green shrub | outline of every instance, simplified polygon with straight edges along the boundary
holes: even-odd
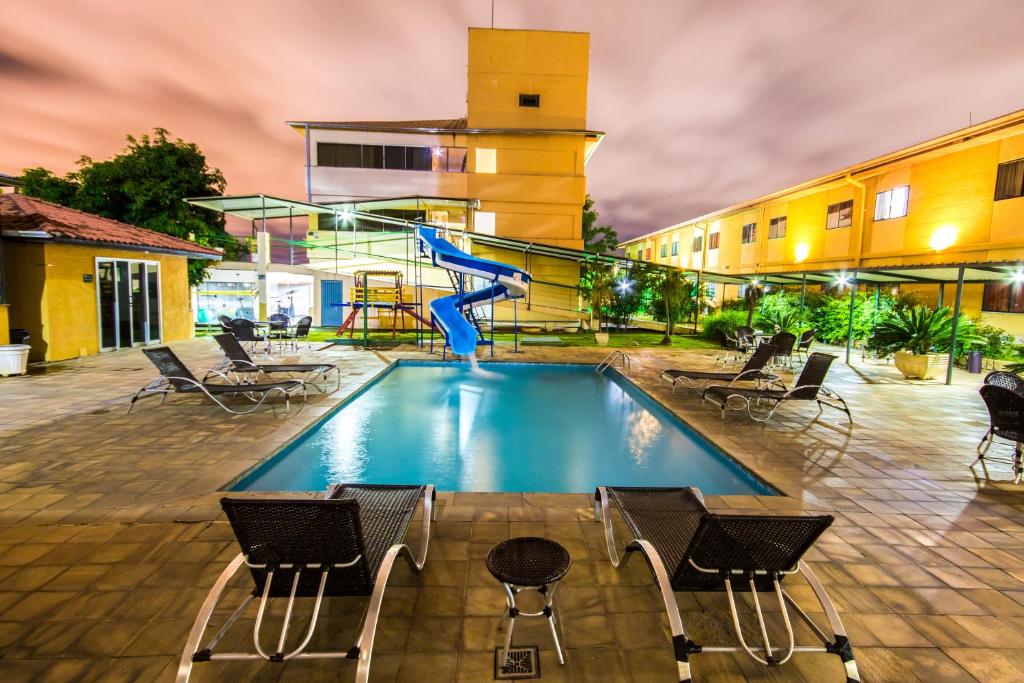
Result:
[[[983,351],[985,356],[990,358],[1010,360],[1015,359],[1019,355],[1015,349],[1015,337],[1001,328],[979,322],[975,322],[975,333],[984,340],[975,344]]]
[[[916,354],[939,353],[948,352],[951,346],[955,326],[957,347],[955,355],[960,355],[965,347],[983,341],[975,332],[973,322],[962,316],[955,325],[952,310],[948,307],[941,307],[934,310],[922,305],[911,307],[898,307],[880,320],[868,344],[868,348],[888,354],[900,351]]]
[[[723,310],[706,317],[702,319],[703,323],[703,327],[702,334],[705,338],[719,340],[725,335],[734,335],[737,328],[746,325],[747,316],[745,311],[732,309],[733,310]]]

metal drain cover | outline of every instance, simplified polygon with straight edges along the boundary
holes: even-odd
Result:
[[[508,650],[508,656],[504,657],[504,648],[495,648],[494,665],[494,680],[510,680],[540,678],[540,672],[539,651],[537,646],[526,646],[524,647],[513,647]]]

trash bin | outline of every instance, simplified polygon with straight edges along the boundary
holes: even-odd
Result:
[[[974,350],[976,351],[969,351],[967,355],[967,369],[969,373],[976,374],[980,374],[982,370],[983,353],[980,351]]]
[[[9,328],[10,344],[27,344],[30,338],[29,330],[21,328]]]

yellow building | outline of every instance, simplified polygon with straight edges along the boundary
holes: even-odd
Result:
[[[621,244],[628,258],[666,264],[706,273],[707,279],[738,283],[757,279],[774,284],[800,286],[806,276],[808,284],[830,285],[839,276],[862,285],[896,285],[926,302],[953,304],[947,285],[957,281],[960,267],[964,267],[963,313],[1020,335],[1024,328],[1024,278],[1019,263],[1024,257],[1024,110],[944,135],[767,195],[682,222]],[[719,287],[718,298],[733,298],[739,293],[736,284]]]
[[[28,332],[32,361],[56,361],[117,349],[191,338],[193,330],[187,268],[189,259],[220,260],[221,253],[184,240],[17,194],[1,194],[0,203],[0,301],[9,316],[9,327]]]
[[[321,205],[346,204],[360,211],[376,211],[395,217],[428,221],[477,234],[574,249],[582,248],[582,209],[586,192],[585,165],[603,134],[586,128],[589,45],[588,33],[470,28],[468,40],[467,113],[464,117],[440,120],[319,122],[294,120],[288,123],[306,137],[307,200]],[[519,310],[525,320],[576,319],[579,268],[577,263],[473,244],[473,253],[524,267],[535,277],[526,308]],[[333,228],[331,216],[312,217],[310,238],[330,245],[331,236],[315,234]],[[360,236],[366,244],[373,238]]]

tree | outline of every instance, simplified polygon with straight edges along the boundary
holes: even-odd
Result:
[[[618,248],[618,238],[616,232],[610,225],[596,225],[600,215],[594,208],[594,201],[588,193],[583,206],[582,229],[583,249],[589,251],[604,254],[612,253]]]
[[[749,284],[745,287],[744,294],[744,299],[746,304],[747,314],[747,327],[752,327],[754,314],[758,303],[763,296],[763,291],[759,285]]]
[[[690,289],[688,281],[682,271],[673,268],[665,271],[656,289],[655,296],[660,309],[664,314],[666,325],[665,334],[661,342],[662,345],[671,345],[671,336],[674,330],[674,323],[683,316],[685,300]]]
[[[591,307],[591,328],[599,332],[603,331],[602,327],[606,309],[611,302],[614,292],[615,278],[610,269],[604,268],[591,269],[587,296]],[[593,320],[596,316],[598,326],[594,327]]]
[[[228,258],[237,258],[246,252],[245,247],[226,232],[224,216],[188,204],[183,200],[188,197],[222,195],[226,184],[221,171],[208,166],[205,156],[194,143],[188,143],[180,139],[170,140],[168,131],[156,127],[152,136],[144,135],[138,139],[128,134],[126,148],[109,160],[97,161],[83,155],[78,162],[77,169],[61,178],[45,168],[26,169],[23,174],[25,194],[184,239],[190,239],[201,245],[223,249]],[[189,260],[189,284],[195,287],[205,279],[209,261]]]

